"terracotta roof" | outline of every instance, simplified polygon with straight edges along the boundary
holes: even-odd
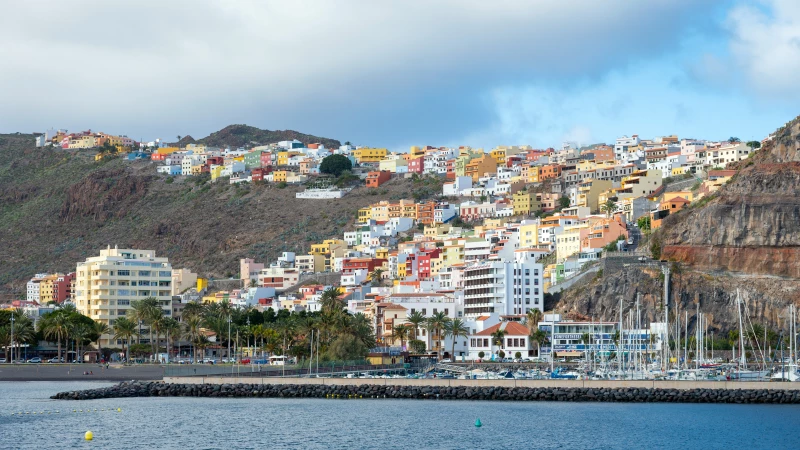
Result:
[[[474,320],[479,321],[484,321],[489,319],[491,317],[489,316],[480,316]]]
[[[517,322],[502,322],[478,333],[474,336],[490,336],[499,329],[502,329],[506,331],[506,336],[527,336],[530,334],[530,330],[525,326]]]

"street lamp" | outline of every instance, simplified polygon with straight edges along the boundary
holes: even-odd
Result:
[[[248,352],[251,353],[249,347],[250,325],[250,320],[248,315],[247,320],[247,325],[248,329],[247,342]],[[252,356],[251,354],[250,356]]]

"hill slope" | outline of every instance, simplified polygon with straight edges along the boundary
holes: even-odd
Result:
[[[230,125],[201,139],[196,140],[189,136],[184,137],[177,143],[181,146],[191,143],[200,143],[215,147],[227,147],[236,148],[241,147],[245,148],[288,140],[296,139],[304,144],[317,143],[322,143],[328,148],[336,148],[341,145],[339,141],[334,139],[324,138],[306,134],[291,130],[264,130],[251,126],[238,124],[236,125]]]
[[[238,273],[238,260],[246,256],[262,261],[274,260],[282,251],[307,252],[312,242],[341,236],[346,227],[352,227],[358,209],[382,199],[410,198],[413,193],[430,194],[441,190],[439,181],[393,180],[385,185],[385,192],[378,197],[376,191],[357,188],[340,200],[297,200],[293,195],[303,187],[277,188],[269,185],[231,186],[225,182],[210,183],[194,177],[178,177],[173,184],[155,173],[155,164],[149,161],[125,162],[118,158],[95,162],[93,150],[80,152],[33,148],[33,135],[0,135],[0,243],[0,292],[24,295],[24,282],[37,272],[74,270],[75,264],[109,245],[153,249],[170,258],[175,267],[187,267],[205,276],[219,277]]]

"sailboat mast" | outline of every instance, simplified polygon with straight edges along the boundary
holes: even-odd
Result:
[[[740,298],[739,291],[737,288],[737,310],[739,323],[740,357],[741,365],[746,368],[746,359],[744,353],[744,341],[742,321],[741,301]]]

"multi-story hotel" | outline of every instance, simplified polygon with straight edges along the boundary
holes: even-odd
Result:
[[[75,279],[74,301],[79,312],[97,321],[113,326],[116,318],[130,314],[132,302],[149,297],[154,297],[159,300],[165,316],[172,316],[171,301],[172,267],[167,257],[156,257],[153,250],[120,249],[109,247],[101,251],[99,256],[89,258],[85,261],[77,264]],[[101,339],[101,346],[116,346],[109,335],[104,335]]]

